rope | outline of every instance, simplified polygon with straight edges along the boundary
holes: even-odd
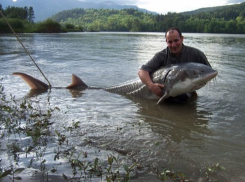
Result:
[[[6,18],[0,10],[0,13],[7,24],[12,32],[14,34],[18,41],[20,43],[27,54],[38,69],[48,83],[49,84],[49,88],[50,90],[52,86],[51,85],[49,81],[46,77],[42,71],[36,63],[35,61],[30,54],[21,41],[11,26],[8,22]]]

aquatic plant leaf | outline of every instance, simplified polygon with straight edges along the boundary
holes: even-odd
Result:
[[[52,168],[50,171],[53,173],[54,173],[58,170],[56,168]]]
[[[129,169],[128,165],[123,165],[124,170],[127,172],[129,171]]]
[[[5,171],[0,175],[0,179],[4,178],[5,177],[10,174],[11,174],[12,170],[10,169]]]
[[[63,172],[63,178],[66,180],[68,180],[68,178]]]
[[[219,166],[219,167],[221,170],[225,170],[227,169],[223,166]]]
[[[23,171],[25,168],[19,168],[15,170],[15,173],[19,173]]]
[[[22,178],[20,177],[14,177],[15,180],[22,180]]]

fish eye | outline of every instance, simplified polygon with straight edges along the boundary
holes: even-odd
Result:
[[[195,70],[193,73],[193,76],[197,76],[198,74]]]

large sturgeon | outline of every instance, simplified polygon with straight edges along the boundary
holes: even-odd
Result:
[[[138,96],[151,99],[158,99],[157,105],[164,100],[169,97],[175,97],[186,93],[190,93],[203,87],[219,73],[210,67],[203,64],[197,63],[183,63],[161,68],[153,73],[151,77],[154,83],[159,83],[164,85],[163,92],[163,96],[159,97],[152,93],[149,88],[142,83],[140,79],[135,80],[126,82],[118,85],[104,88],[92,87],[87,86],[80,78],[73,74],[72,77],[72,83],[64,88],[70,89],[79,88],[83,89],[90,88],[103,89],[110,92],[129,95],[134,96]],[[12,75],[18,75],[29,85],[31,89],[37,89],[48,90],[49,86],[45,83],[31,76],[24,73],[17,72]],[[59,87],[52,87],[55,88],[61,88]]]

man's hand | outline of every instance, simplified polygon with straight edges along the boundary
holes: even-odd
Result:
[[[164,85],[157,83],[153,83],[148,72],[143,70],[140,70],[138,73],[139,76],[142,82],[156,95],[160,97],[162,97],[163,93],[162,90],[164,86]]]
[[[163,95],[162,89],[164,88],[164,85],[158,83],[154,83],[150,85],[149,88],[154,94],[160,97],[164,96]]]

